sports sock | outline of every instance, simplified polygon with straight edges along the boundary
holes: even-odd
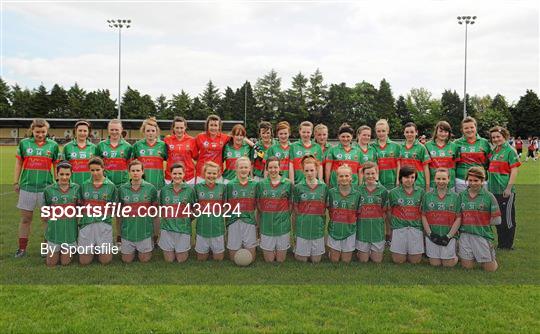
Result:
[[[21,238],[23,237],[19,238],[19,249],[22,250],[26,250],[28,242],[28,238]]]

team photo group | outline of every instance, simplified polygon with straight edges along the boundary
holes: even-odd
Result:
[[[223,260],[226,255],[234,262],[241,254],[254,261],[259,247],[265,262],[284,262],[290,249],[297,261],[318,263],[326,256],[332,262],[381,262],[387,246],[392,262],[418,264],[426,256],[430,265],[452,267],[459,263],[467,270],[478,266],[487,271],[496,271],[498,267],[494,249],[512,250],[515,232],[515,182],[520,161],[507,130],[499,126],[489,129],[489,138],[479,137],[475,118],[467,117],[461,121],[461,134],[452,134],[452,126],[446,121],[437,122],[430,140],[419,140],[415,123],[405,123],[403,144],[389,140],[390,127],[385,119],[355,129],[345,123],[339,127],[337,145],[329,144],[327,126],[304,121],[297,124],[299,140],[292,142],[291,125],[285,120],[274,125],[265,121],[258,123],[258,139],[247,139],[245,126],[237,123],[228,134],[222,132],[222,121],[217,115],[211,115],[206,120],[205,131],[193,137],[187,133],[187,121],[180,116],[173,119],[171,129],[161,129],[154,117],[144,120],[140,128],[143,138],[131,145],[125,138],[121,120],[113,119],[107,124],[108,138],[96,144],[90,140],[91,123],[82,119],[74,125],[73,139],[61,147],[48,135],[49,123],[43,119],[33,119],[28,136],[17,145],[14,184],[21,216],[16,257],[26,256],[33,213],[40,215],[45,233],[41,249],[48,266],[71,264],[75,254],[67,249],[76,249],[79,264],[88,265],[95,260],[103,264],[111,263],[117,250],[124,263],[150,261],[155,248],[160,248],[166,262],[186,262],[193,244],[196,260]],[[116,204],[128,209],[128,215],[104,213]],[[82,207],[83,215],[68,215]]]

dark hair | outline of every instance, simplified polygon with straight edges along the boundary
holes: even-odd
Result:
[[[413,122],[407,122],[404,127],[404,129],[410,127],[414,127],[415,131],[417,131],[417,127],[415,123]]]
[[[399,181],[400,179],[400,182],[403,177],[407,177],[413,174],[415,175],[415,180],[417,176],[417,172],[416,169],[410,166],[404,166],[400,168],[399,173]]]
[[[68,170],[72,171],[72,166],[68,161],[64,160],[62,161],[60,161],[56,166],[56,172],[58,173],[60,169],[70,169]]]
[[[280,159],[274,156],[266,160],[265,168],[267,171],[268,167],[268,166],[270,162],[274,162],[274,161],[278,162],[278,164],[280,163]]]
[[[93,165],[98,165],[103,168],[105,167],[104,162],[100,157],[96,156],[93,156],[88,162],[88,166]]]
[[[76,122],[74,127],[75,133],[77,129],[77,128],[82,125],[87,126],[89,131],[91,130],[91,126],[89,122],[85,120],[80,120]]]
[[[261,121],[258,125],[258,132],[260,136],[260,131],[264,129],[265,130],[269,130],[272,135],[272,124],[270,122],[266,121]]]
[[[352,135],[350,136],[354,136],[354,131],[352,127],[347,123],[343,123],[339,128],[338,131],[338,135],[340,135],[344,133],[348,133]]]
[[[208,126],[211,120],[212,121],[217,121],[219,124],[219,128],[221,132],[222,124],[221,119],[218,115],[212,114],[207,117],[205,124],[205,131],[208,131]]]
[[[172,122],[171,127],[171,131],[174,131],[174,127],[176,122],[183,122],[185,125],[187,130],[187,122],[185,118],[180,116],[175,116]]]
[[[435,125],[434,129],[432,139],[433,137],[433,141],[435,141],[437,137],[437,133],[438,129],[440,129],[449,132],[449,135],[447,141],[449,141],[452,133],[452,129],[450,124],[446,121],[440,121]]]
[[[180,168],[185,171],[185,167],[183,163],[179,162],[175,162],[177,163],[172,164],[169,169],[169,170],[171,173],[174,169],[179,168]]]

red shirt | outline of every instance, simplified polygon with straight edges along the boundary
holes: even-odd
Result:
[[[165,180],[171,180],[171,175],[169,169],[174,163],[181,162],[185,165],[185,173],[184,180],[189,181],[195,177],[195,165],[193,161],[197,159],[198,155],[194,138],[185,133],[181,140],[174,135],[170,135],[165,138],[164,141],[167,147],[167,167],[165,173]]]
[[[229,140],[230,136],[222,133],[217,134],[215,138],[211,138],[208,132],[198,134],[195,138],[195,147],[198,152],[198,158],[196,168],[196,176],[203,177],[202,173],[203,169],[204,163],[208,161],[212,161],[216,163],[220,166],[222,173],[223,169],[223,159],[222,155],[223,149],[225,145]]]
[[[523,146],[523,144],[522,140],[518,139],[516,140],[515,141],[515,148],[519,151],[521,151]]]

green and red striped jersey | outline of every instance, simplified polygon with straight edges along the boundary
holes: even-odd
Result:
[[[226,202],[231,205],[231,212],[228,213],[232,216],[230,217],[226,217],[226,223],[229,225],[239,220],[245,223],[256,225],[256,188],[257,182],[249,179],[246,183],[242,183],[236,178],[226,185]],[[238,204],[239,206],[240,215],[232,213]]]
[[[89,170],[88,161],[96,155],[96,146],[88,140],[84,146],[79,146],[75,139],[71,141],[63,147],[63,151],[62,155],[65,160],[69,161],[72,166],[73,173],[71,179],[75,183],[81,185],[92,177]]]
[[[296,217],[295,232],[297,237],[310,240],[324,238],[325,221],[326,215],[326,200],[328,192],[328,186],[323,182],[317,179],[317,184],[311,187],[305,180],[294,186],[293,195],[293,202],[295,203],[296,213]]]
[[[377,184],[375,188],[370,191],[365,184],[359,187],[358,190],[360,194],[360,202],[357,221],[356,239],[363,242],[370,243],[380,242],[385,240],[385,220],[388,197],[388,191],[384,186]]]
[[[196,201],[194,189],[190,186],[182,182],[178,191],[175,190],[173,184],[168,184],[163,187],[159,193],[159,203],[161,207],[162,213],[160,221],[160,229],[167,231],[191,235],[192,230],[191,223],[191,217],[187,214],[186,207],[190,205],[190,210]]]
[[[425,193],[425,189],[415,186],[411,193],[409,193],[400,185],[389,192],[388,206],[391,214],[391,223],[392,229],[398,229],[408,227],[413,227],[423,231],[423,228],[421,216],[421,211],[422,199]]]
[[[201,215],[197,218],[196,227],[196,234],[205,238],[214,238],[224,235],[225,231],[224,219],[221,213],[225,199],[225,186],[221,183],[215,183],[212,185],[208,185],[204,182],[196,184],[195,189],[195,194],[197,201],[200,205]],[[220,215],[213,215],[216,213]]]
[[[152,184],[143,180],[141,185],[137,190],[133,189],[131,182],[126,183],[118,187],[118,198],[123,207],[131,207],[131,212],[129,217],[122,217],[121,232],[122,238],[133,242],[141,241],[150,237],[153,235],[153,224],[154,218],[146,215],[148,208],[158,204],[157,190]],[[140,207],[141,215],[137,214]]]
[[[460,206],[458,194],[452,191],[448,191],[443,197],[439,196],[437,189],[436,189],[425,194],[422,203],[422,212],[426,217],[428,223],[433,233],[444,236],[448,234],[453,224],[460,213]]]
[[[469,141],[464,137],[458,139],[454,142],[456,145],[459,153],[459,157],[456,162],[456,178],[464,180],[466,179],[467,172],[471,167],[478,166],[482,167],[486,169],[488,165],[488,156],[491,151],[489,142],[485,139],[477,135],[474,141]]]
[[[47,138],[44,142],[38,144],[33,137],[22,139],[17,147],[16,156],[22,163],[22,168],[19,180],[19,185],[20,189],[30,192],[43,192],[45,188],[54,182],[51,170],[53,163],[57,162],[59,158],[59,148],[57,143],[53,140]]]
[[[379,171],[379,183],[386,187],[388,189],[393,189],[396,185],[397,175],[396,171],[398,163],[400,156],[400,145],[388,139],[387,141],[381,145],[381,143],[377,140],[371,144],[377,154],[377,163]]]
[[[289,152],[289,157],[290,161],[293,165],[294,173],[294,183],[296,184],[301,182],[305,177],[302,168],[301,161],[304,156],[308,155],[312,155],[321,162],[323,162],[322,158],[323,156],[321,148],[318,144],[313,141],[312,140],[308,146],[304,145],[301,140],[299,140],[291,145]]]
[[[259,224],[261,234],[269,236],[280,236],[289,233],[291,228],[291,215],[292,185],[289,180],[285,178],[281,178],[280,182],[276,185],[272,185],[269,177],[257,183],[256,192],[257,201],[260,218]]]
[[[494,195],[482,188],[475,198],[471,197],[468,190],[464,191],[459,194],[459,201],[461,209],[461,215],[462,219],[460,229],[461,232],[477,235],[492,241],[494,240],[494,234],[490,222],[492,218],[501,216],[501,214],[498,203]]]
[[[264,145],[261,139],[258,143],[256,143],[253,149],[253,175],[259,177],[263,178],[264,176],[265,164],[267,151],[268,151],[270,147],[276,144],[276,142],[274,139],[269,146],[264,146]]]
[[[435,173],[438,168],[446,168],[449,172],[450,179],[448,187],[452,189],[455,185],[456,161],[459,156],[459,151],[455,143],[451,142],[446,143],[446,145],[442,146],[437,145],[435,141],[428,141],[425,146],[431,158],[429,165],[430,175],[430,187],[434,188],[436,187],[435,180]]]
[[[165,184],[164,177],[164,168],[163,163],[167,158],[167,149],[165,143],[158,139],[153,145],[149,145],[145,139],[141,139],[133,145],[133,158],[141,161],[144,167],[144,180],[150,183],[159,191]]]
[[[280,173],[282,177],[289,178],[289,161],[290,163],[289,155],[290,143],[283,147],[280,143],[276,143],[269,148],[266,153],[264,159],[264,165],[269,158],[274,157],[278,158],[280,161]]]
[[[171,176],[169,171],[171,166],[175,163],[182,163],[184,166],[184,181],[191,181],[195,176],[195,165],[193,160],[197,160],[198,156],[198,151],[196,147],[194,138],[184,133],[184,136],[180,139],[173,135],[169,135],[163,139],[167,148],[167,166],[165,170],[165,180],[171,180]]]
[[[326,156],[325,165],[329,162],[331,163],[331,167],[329,187],[334,188],[338,186],[337,177],[337,172],[338,168],[344,165],[348,165],[352,170],[352,185],[358,185],[358,174],[360,155],[358,147],[351,146],[345,149],[341,143],[336,146],[330,148]]]
[[[340,192],[339,188],[333,188],[328,191],[327,202],[326,204],[329,210],[329,222],[328,233],[334,240],[343,240],[356,233],[357,212],[358,212],[360,197],[360,192],[353,185],[349,194],[345,196]]]
[[[417,177],[415,183],[416,185],[425,189],[426,185],[426,180],[424,170],[424,166],[432,162],[425,146],[421,144],[416,139],[412,146],[409,147],[405,142],[401,147],[400,156],[400,167],[409,166],[414,168],[417,172]]]
[[[502,146],[495,149],[489,154],[488,185],[489,191],[494,194],[502,194],[508,185],[510,177],[511,169],[521,165],[518,155],[515,149],[510,146],[506,141]],[[515,193],[515,188],[513,185],[511,191]]]
[[[96,151],[96,155],[103,159],[105,166],[105,174],[109,180],[110,180],[117,186],[129,181],[129,175],[127,169],[128,164],[132,156],[132,147],[128,142],[123,139],[120,140],[116,146],[111,145],[110,138],[106,140],[102,141],[97,145]]]
[[[46,240],[53,243],[58,244],[66,243],[71,244],[76,242],[78,233],[77,222],[77,217],[70,218],[65,216],[63,217],[58,217],[57,220],[48,220],[45,235]],[[67,191],[63,191],[58,184],[49,185],[44,191],[44,205],[52,207],[59,206],[66,208],[71,206],[75,210],[79,201],[79,185],[72,183],[71,182]]]
[[[223,177],[224,179],[231,180],[236,177],[236,162],[238,158],[243,157],[252,158],[251,148],[248,144],[244,144],[239,147],[234,146],[231,139],[230,143],[224,146],[223,153],[224,168]]]
[[[378,163],[377,153],[374,147],[370,145],[364,150],[360,145],[358,145],[359,155],[359,164],[358,168],[361,169],[366,162],[372,162],[376,164]]]
[[[95,186],[92,179],[85,182],[80,188],[80,192],[81,204],[84,206],[88,205],[91,207],[102,207],[102,217],[93,217],[85,216],[78,222],[81,227],[93,223],[102,223],[112,224],[112,205],[107,214],[105,211],[105,207],[108,202],[112,203],[117,202],[117,189],[113,182],[106,177],[102,184],[98,187]],[[106,213],[107,217],[103,219]]]

